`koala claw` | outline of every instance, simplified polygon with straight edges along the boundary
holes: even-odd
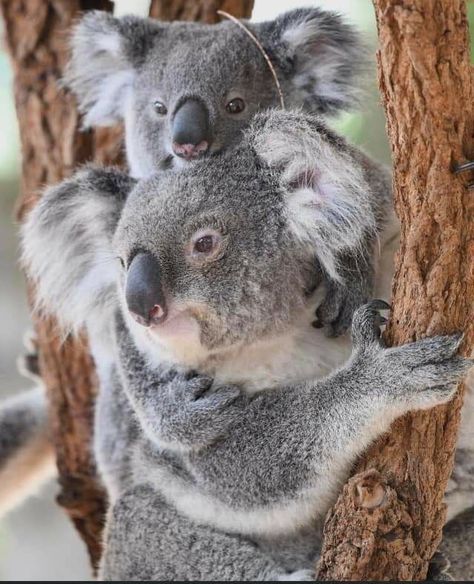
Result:
[[[455,175],[465,172],[469,171],[474,170],[474,161],[468,161],[468,162],[456,165],[453,171]],[[474,189],[474,182],[470,182],[469,184],[468,182],[467,188],[470,190]]]

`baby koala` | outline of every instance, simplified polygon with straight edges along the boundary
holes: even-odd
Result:
[[[338,275],[338,255],[373,231],[381,230],[388,200],[371,196],[375,188],[386,180],[385,172],[324,127],[320,121],[299,113],[273,112],[258,116],[239,144],[229,151],[178,172],[166,172],[138,182],[115,170],[87,169],[48,191],[27,220],[23,235],[25,261],[37,283],[43,308],[58,315],[64,326],[74,329],[86,324],[101,383],[95,427],[96,459],[110,498],[101,575],[104,579],[183,580],[262,580],[311,578],[318,547],[316,520],[326,512],[357,457],[398,416],[410,410],[430,407],[449,400],[470,363],[455,355],[461,337],[437,337],[394,348],[384,348],[379,338],[380,310],[388,306],[379,300],[358,310],[354,321],[352,354],[344,365],[322,380],[327,368],[334,369],[350,351],[344,339],[329,339],[311,326],[309,318],[323,297],[323,270]],[[334,342],[334,353],[319,351]]]

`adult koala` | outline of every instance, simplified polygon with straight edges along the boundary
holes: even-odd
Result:
[[[96,456],[112,502],[106,530],[102,577],[108,579],[209,580],[311,578],[317,547],[315,519],[324,513],[359,453],[401,413],[446,402],[471,363],[454,356],[461,337],[437,337],[390,349],[383,348],[378,331],[380,300],[357,311],[353,328],[354,349],[349,362],[325,379],[314,380],[339,363],[350,348],[344,338],[329,340],[311,326],[310,316],[321,301],[322,272],[339,268],[335,258],[347,246],[355,246],[368,229],[380,230],[389,199],[375,196],[385,173],[314,119],[300,114],[276,112],[258,116],[239,144],[221,154],[177,172],[162,173],[138,183],[114,170],[86,170],[48,191],[31,214],[24,228],[25,259],[45,309],[56,313],[67,327],[87,326],[101,381],[96,423]],[[317,350],[333,342],[332,364]]]

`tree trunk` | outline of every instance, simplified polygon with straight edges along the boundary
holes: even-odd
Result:
[[[401,221],[401,243],[393,285],[392,314],[386,337],[389,344],[399,344],[434,334],[465,330],[463,353],[469,355],[474,343],[474,196],[466,188],[466,179],[453,174],[454,165],[473,156],[473,90],[469,58],[469,41],[465,2],[460,0],[374,0],[380,45],[378,53],[379,81],[393,155],[395,208]],[[429,561],[438,546],[445,517],[443,497],[452,466],[462,399],[462,389],[450,404],[422,413],[411,414],[396,422],[390,433],[375,444],[358,465],[358,474],[349,481],[326,520],[324,544],[318,578],[326,580],[408,580],[425,579]]]
[[[18,216],[21,221],[29,209],[36,203],[45,184],[54,184],[72,173],[79,164],[92,160],[103,163],[123,163],[121,129],[117,128],[79,133],[80,119],[73,97],[58,85],[68,57],[67,40],[69,30],[82,11],[92,9],[112,10],[112,3],[107,0],[0,0],[15,77],[15,96],[22,148],[22,193],[18,202]],[[55,321],[33,315],[40,358],[40,371],[48,391],[50,406],[52,439],[56,451],[61,489],[58,501],[66,509],[87,546],[93,567],[97,566],[101,553],[101,535],[106,505],[105,495],[97,480],[91,453],[93,402],[98,386],[86,338],[61,340]],[[216,22],[216,9],[222,9],[240,17],[250,17],[253,0],[152,0],[151,15],[165,20],[182,19]],[[30,287],[30,300],[34,299],[34,291]]]

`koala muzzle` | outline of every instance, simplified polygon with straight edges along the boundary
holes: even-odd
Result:
[[[209,149],[211,142],[211,137],[208,111],[204,104],[196,99],[186,99],[178,108],[174,115],[172,126],[172,144],[173,152],[178,156],[187,160],[195,159],[201,156]]]
[[[139,253],[133,259],[129,267],[127,275],[125,295],[128,309],[132,317],[140,324],[147,327],[162,323],[167,317],[167,308],[161,280],[161,269],[158,261],[151,253]]]

